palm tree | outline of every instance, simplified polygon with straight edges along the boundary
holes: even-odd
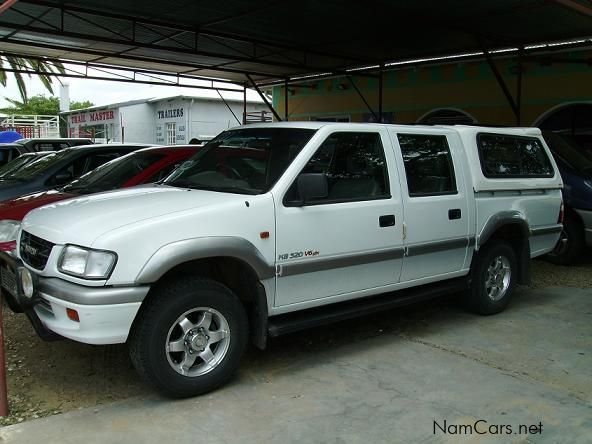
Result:
[[[22,99],[25,104],[28,100],[25,81],[23,74],[27,74],[30,79],[31,73],[24,73],[20,71],[34,71],[48,91],[53,95],[53,90],[52,85],[53,79],[51,74],[56,73],[65,74],[65,68],[59,61],[53,60],[30,59],[0,54],[0,84],[5,87],[8,79],[7,72],[4,70],[6,62],[13,73]]]

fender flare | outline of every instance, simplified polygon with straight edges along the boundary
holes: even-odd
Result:
[[[150,284],[159,280],[163,275],[176,266],[194,260],[215,257],[231,257],[239,260],[251,267],[259,280],[269,279],[275,276],[275,266],[267,263],[259,250],[249,241],[240,237],[224,236],[215,236],[189,239],[173,242],[162,247],[154,253],[140,271],[134,281],[138,284]]]
[[[518,225],[519,228],[524,238],[529,239],[531,232],[529,225],[523,214],[515,210],[505,211],[499,212],[491,216],[484,225],[477,237],[476,242],[476,249],[477,249],[488,241],[495,232],[501,227],[507,225]]]

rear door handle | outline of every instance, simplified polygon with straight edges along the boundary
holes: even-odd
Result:
[[[461,209],[449,209],[448,212],[448,216],[449,220],[461,219]]]
[[[382,227],[387,227],[394,226],[396,221],[395,219],[395,215],[383,215],[379,217],[379,226]]]

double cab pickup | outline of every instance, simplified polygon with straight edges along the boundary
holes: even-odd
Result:
[[[459,293],[472,311],[487,315],[500,312],[509,304],[515,284],[528,282],[530,259],[553,250],[562,230],[561,176],[538,128],[512,128],[292,122],[243,126],[223,132],[160,183],[75,198],[36,209],[26,216],[19,231],[16,254],[3,253],[2,284],[15,290],[3,293],[25,311],[41,335],[57,335],[90,344],[128,343],[133,364],[145,379],[170,396],[192,396],[217,388],[231,378],[249,341],[264,349],[268,338],[449,293]]]

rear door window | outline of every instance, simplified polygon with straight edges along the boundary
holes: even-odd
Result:
[[[447,139],[444,135],[397,134],[398,140],[401,148],[410,198],[414,197],[449,194],[457,194],[457,189],[453,163]]]
[[[552,166],[545,150],[538,138],[533,137],[480,133],[477,137],[477,142],[482,171],[485,177],[492,178],[499,178],[552,177],[554,173]]]

